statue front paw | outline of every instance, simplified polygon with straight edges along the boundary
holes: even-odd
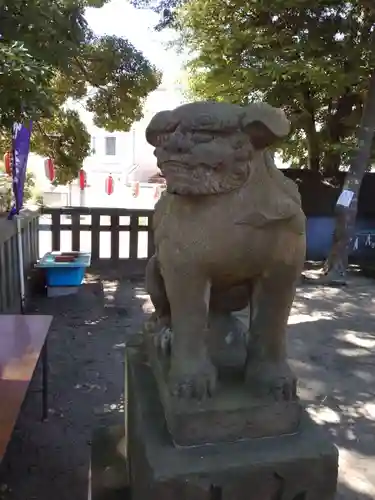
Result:
[[[217,370],[209,359],[185,359],[182,363],[178,363],[172,366],[169,376],[169,385],[172,396],[183,399],[191,399],[204,400],[212,396],[215,390],[217,381]]]
[[[144,323],[143,328],[143,332],[147,335],[152,336],[155,345],[157,349],[161,351],[163,355],[168,355],[170,354],[173,337],[172,329],[171,331],[170,326],[170,317],[165,317],[159,316],[153,312],[149,319]]]
[[[297,395],[296,384],[297,386],[296,377],[286,362],[275,363],[267,361],[252,360],[247,363],[245,375],[246,384],[250,387],[253,393],[260,397],[271,397],[278,401],[291,401],[296,399]]]
[[[159,351],[161,351],[164,356],[166,356],[170,354],[172,345],[173,337],[173,333],[171,329],[167,326],[163,326],[158,332],[154,333],[154,341],[155,345]]]

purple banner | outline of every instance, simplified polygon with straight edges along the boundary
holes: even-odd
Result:
[[[24,185],[25,183],[27,163],[30,147],[30,142],[32,126],[32,122],[30,121],[29,128],[20,123],[14,123],[12,133],[12,179],[14,198],[14,204],[9,215],[9,219],[13,218],[14,215],[18,215],[23,206]]]

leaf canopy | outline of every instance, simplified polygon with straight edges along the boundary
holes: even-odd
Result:
[[[85,126],[76,112],[67,111],[65,105],[68,100],[80,100],[93,117],[95,124],[110,131],[117,130],[128,131],[134,121],[142,118],[142,107],[146,96],[160,84],[160,74],[128,40],[112,36],[96,37],[89,27],[84,16],[84,10],[88,7],[101,8],[107,0],[30,0],[0,0],[0,144],[4,151],[9,147],[12,122],[32,119],[37,122],[33,135],[34,152],[52,155],[58,168],[58,180],[65,183],[76,177],[84,159],[90,151],[90,138]]]
[[[374,65],[374,43],[375,3],[371,0],[259,0],[181,0],[132,0],[138,7],[151,7],[163,17],[163,6],[168,9],[170,22],[179,33],[179,44],[190,52],[190,61],[187,66],[191,99],[214,99],[245,104],[254,99],[264,99],[274,105],[283,107],[292,119],[293,133],[282,149],[283,158],[294,166],[306,167],[334,175],[339,168],[349,164],[351,151],[355,143],[355,131],[359,124],[371,69]]]

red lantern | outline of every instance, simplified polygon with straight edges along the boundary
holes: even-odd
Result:
[[[133,189],[132,194],[134,198],[137,198],[139,194],[140,188],[139,182],[138,181],[133,184]]]
[[[12,154],[9,150],[4,156],[3,158],[4,162],[5,170],[8,175],[11,175],[12,173]]]
[[[154,200],[157,201],[160,197],[160,190],[159,186],[155,186],[154,195]]]
[[[82,190],[83,191],[87,185],[87,178],[85,170],[81,169],[79,173],[79,182],[80,190]]]
[[[110,175],[109,175],[106,180],[105,183],[105,190],[107,194],[107,195],[111,195],[113,193],[114,189],[114,180],[112,176]]]
[[[45,168],[45,172],[47,179],[51,182],[53,182],[55,178],[55,169],[53,161],[51,158],[47,158],[44,163]]]

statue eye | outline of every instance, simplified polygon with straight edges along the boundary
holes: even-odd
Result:
[[[241,139],[237,138],[232,143],[233,148],[236,149],[240,149],[244,147],[246,143]]]
[[[193,132],[193,140],[196,142],[200,143],[204,143],[209,142],[215,138],[215,136],[210,132],[196,131],[198,132]]]
[[[156,136],[154,142],[154,146],[157,147],[163,146],[170,138],[171,134],[169,133],[163,133]]]

